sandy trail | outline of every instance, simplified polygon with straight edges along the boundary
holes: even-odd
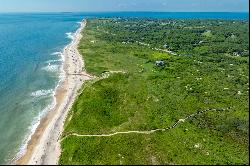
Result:
[[[80,41],[82,37],[81,32],[87,24],[87,20],[81,22],[80,28],[75,32],[74,37],[71,43],[64,48],[63,55],[65,60],[63,66],[65,77],[61,82],[57,89],[55,94],[56,102],[56,106],[41,120],[40,124],[36,130],[28,144],[26,152],[15,164],[22,165],[53,165],[57,164],[60,156],[60,142],[59,140],[63,130],[64,122],[66,118],[67,114],[78,94],[78,92],[81,88],[84,81],[91,79],[91,76],[86,73],[84,69],[84,62],[77,48]]]
[[[157,129],[146,131],[131,131],[117,132],[109,134],[105,134],[89,135],[85,135],[74,133],[69,134],[62,138],[61,141],[62,141],[68,137],[70,136],[85,137],[109,137],[121,134],[129,134],[133,133],[138,134],[150,134],[159,131],[163,132],[169,130],[170,130],[176,127],[180,124],[183,123],[188,120],[195,116],[203,114],[210,111],[225,111],[230,109],[230,106],[229,108],[221,109],[209,109],[197,112],[192,114],[188,116],[183,119],[180,119],[175,123],[171,126],[166,128]]]

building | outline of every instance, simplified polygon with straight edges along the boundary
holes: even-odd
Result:
[[[157,66],[164,66],[165,64],[166,63],[162,60],[158,61],[156,61],[155,64]]]

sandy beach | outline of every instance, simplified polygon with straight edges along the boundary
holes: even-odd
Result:
[[[63,53],[64,61],[63,68],[64,74],[64,78],[60,83],[56,90],[55,95],[56,104],[54,108],[48,112],[48,113],[41,121],[38,127],[28,143],[27,149],[25,154],[21,158],[14,162],[14,164],[23,165],[53,165],[57,164],[60,156],[60,137],[63,131],[64,122],[66,118],[67,114],[75,100],[82,85],[84,81],[88,80],[92,77],[86,73],[84,69],[84,62],[80,54],[77,49],[79,43],[82,37],[81,32],[87,24],[87,20],[83,20],[81,24],[80,28],[74,33],[72,42],[64,48]]]

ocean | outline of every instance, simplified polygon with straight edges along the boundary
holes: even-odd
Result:
[[[63,76],[61,68],[63,61],[61,54],[63,49],[71,40],[71,33],[76,31],[79,26],[79,22],[84,18],[103,17],[138,17],[182,19],[235,19],[248,20],[248,13],[171,13],[149,12],[107,12],[105,13],[0,13],[0,164],[6,164],[11,162],[17,155],[22,153],[25,149],[27,142],[39,123],[40,118],[55,104],[53,96],[56,87]]]

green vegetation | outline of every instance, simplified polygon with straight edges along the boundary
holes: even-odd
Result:
[[[101,77],[103,73],[110,71],[122,71],[126,73],[113,73],[107,78],[89,81],[83,86],[83,91],[74,104],[68,116],[63,137],[71,133],[84,134],[109,134],[122,131],[144,131],[161,128],[166,128],[172,125],[177,121],[199,111],[211,108],[232,108],[228,111],[216,112],[209,112],[195,117],[166,132],[157,132],[150,134],[123,134],[110,137],[86,137],[68,136],[61,142],[62,150],[59,164],[249,164],[248,139],[248,130],[249,126],[248,115],[248,80],[249,76],[248,69],[249,62],[248,57],[248,22],[240,21],[206,20],[168,20],[146,19],[90,19],[83,33],[83,38],[79,47],[85,61],[87,71],[92,74]],[[162,60],[166,63],[162,66],[155,66],[155,60]]]

